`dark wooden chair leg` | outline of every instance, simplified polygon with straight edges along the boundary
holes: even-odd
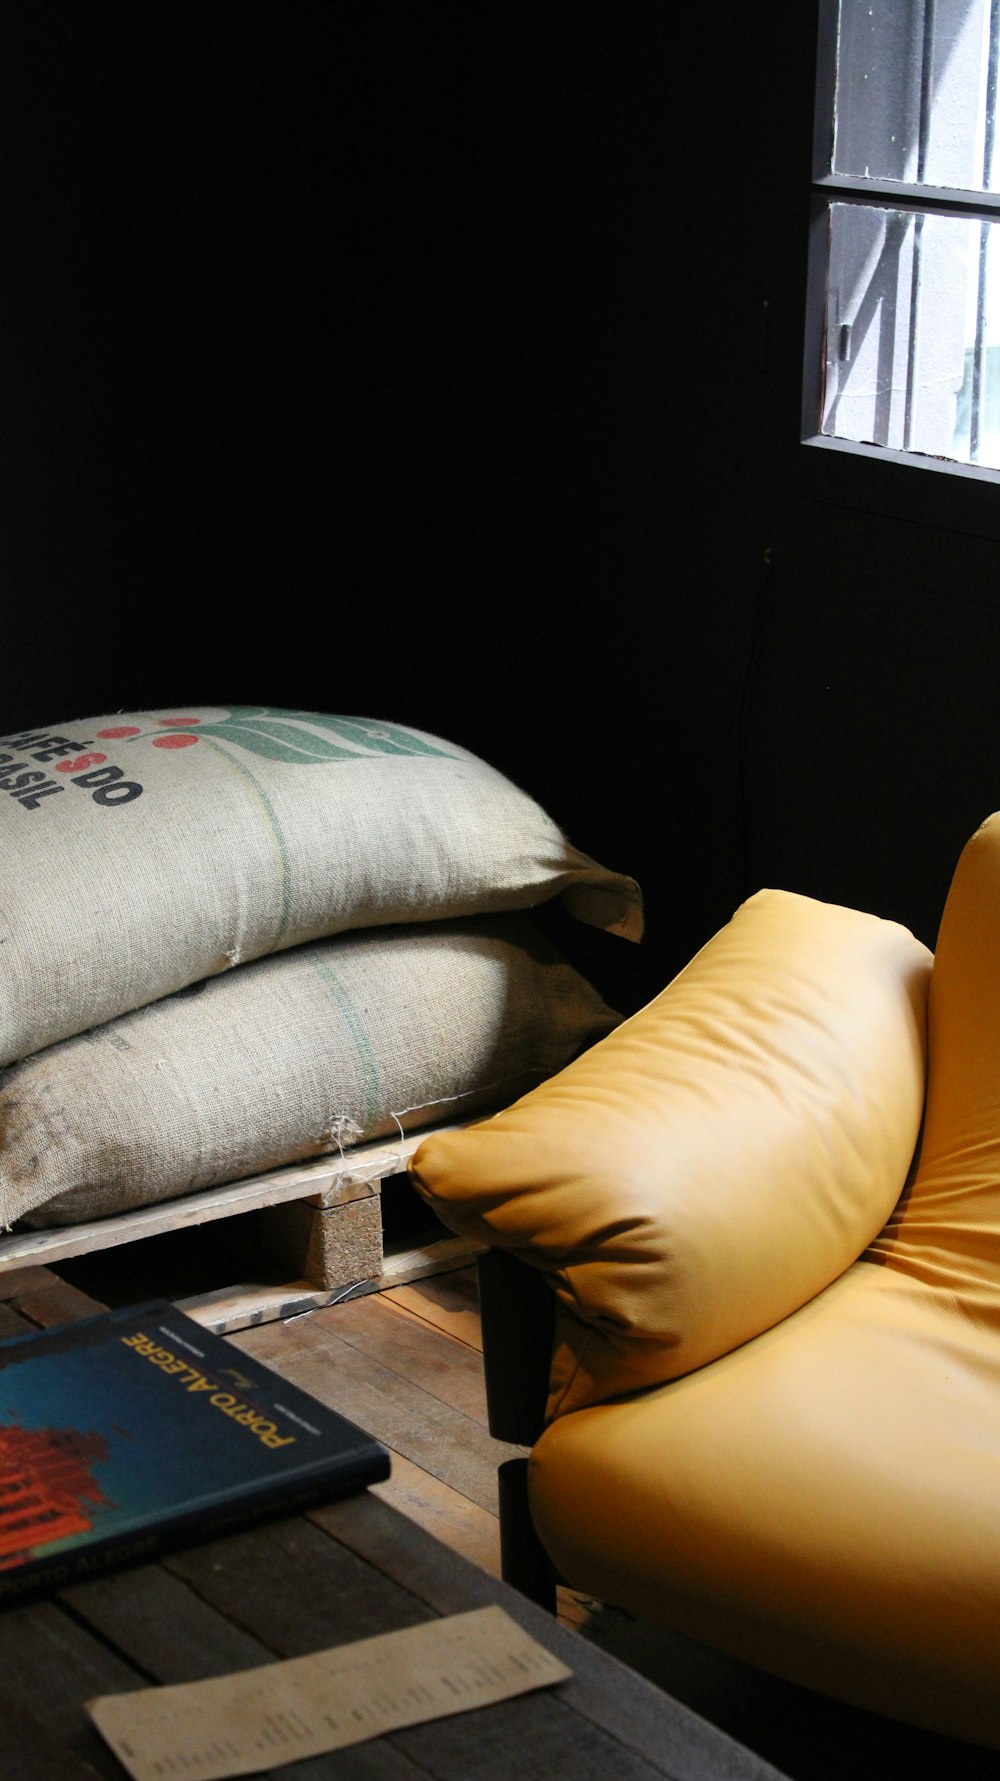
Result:
[[[502,1463],[498,1469],[501,1572],[503,1580],[553,1615],[556,1611],[556,1574],[531,1520],[528,1499],[527,1458],[513,1458]]]

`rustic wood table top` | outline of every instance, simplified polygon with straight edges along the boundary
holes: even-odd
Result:
[[[456,1554],[373,1494],[366,1492],[165,1555],[158,1562],[116,1571],[0,1611],[0,1746],[4,1781],[122,1781],[124,1771],[89,1719],[84,1703],[99,1695],[220,1675],[496,1603],[571,1668],[571,1681],[261,1773],[275,1781],[610,1781],[646,1781],[661,1775],[676,1781],[781,1781],[778,1771],[510,1589]],[[7,1276],[0,1305],[0,1338],[92,1314],[101,1307],[42,1268]]]

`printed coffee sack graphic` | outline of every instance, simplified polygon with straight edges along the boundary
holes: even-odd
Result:
[[[447,740],[404,726],[364,717],[236,706],[110,714],[0,737],[0,848],[5,867],[0,912],[0,1066],[249,960],[348,930],[531,908],[556,897],[581,921],[637,941],[643,930],[642,896],[635,881],[579,852],[534,799],[483,760]]]

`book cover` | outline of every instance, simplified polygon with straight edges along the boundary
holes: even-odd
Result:
[[[147,1561],[169,1547],[218,1535],[269,1514],[292,1513],[311,1502],[348,1494],[390,1475],[390,1454],[378,1441],[307,1393],[201,1326],[167,1301],[154,1301],[0,1342],[0,1605],[18,1600],[37,1589],[64,1585],[116,1564]]]

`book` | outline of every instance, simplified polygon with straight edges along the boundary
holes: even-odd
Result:
[[[0,1341],[0,1606],[39,1590],[65,1586],[111,1566],[148,1561],[167,1549],[225,1533],[272,1514],[291,1514],[311,1503],[350,1494],[389,1476],[390,1454],[375,1438],[162,1299]]]

